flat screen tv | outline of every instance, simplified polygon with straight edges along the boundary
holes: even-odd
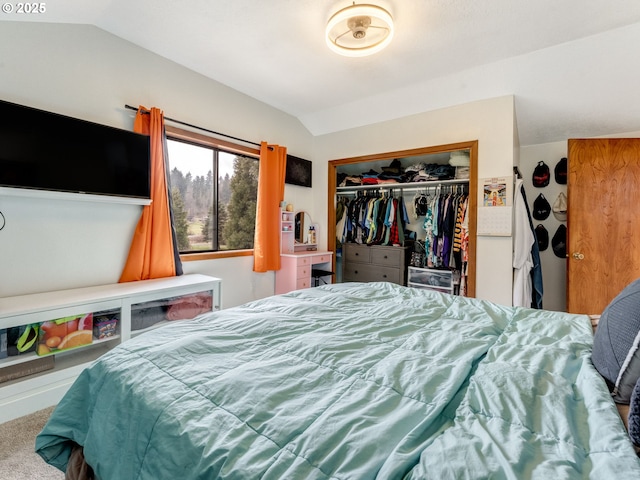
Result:
[[[150,199],[150,145],[148,136],[128,131],[0,100],[0,187],[7,187]]]

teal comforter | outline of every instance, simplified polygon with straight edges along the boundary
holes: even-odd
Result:
[[[501,306],[485,301],[456,297],[384,283],[366,284],[344,283],[297,291],[162,327],[120,345],[83,372],[56,409],[36,441],[36,451],[49,463],[64,471],[73,442],[83,446],[85,458],[100,480],[221,479],[499,479],[640,478],[640,465],[605,384],[590,362],[592,329],[586,316]]]

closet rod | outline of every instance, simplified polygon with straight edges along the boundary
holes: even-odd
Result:
[[[348,190],[350,189],[340,190],[336,191],[336,196],[345,195],[356,195],[360,192],[375,191],[396,191],[400,189],[401,193],[408,192],[416,192],[423,191],[430,188],[438,188],[438,186],[447,187],[452,187],[461,186],[467,190],[469,189],[464,184],[458,183],[460,184],[439,184],[428,186],[416,187],[418,186],[402,187],[399,186],[395,187],[388,187],[369,188],[365,189],[361,188]]]
[[[468,185],[470,179],[453,179],[451,180],[445,180],[425,182],[416,182],[385,184],[357,185],[340,187],[336,187],[336,195],[345,194],[354,194],[360,191],[375,190],[399,190],[412,192],[440,186],[463,186]]]
[[[171,122],[197,129],[213,134],[221,136],[228,138],[260,147],[261,145],[258,143],[251,141],[228,135],[191,124],[165,116],[164,119]],[[139,111],[139,108],[135,107],[125,104],[125,108],[136,111]],[[142,113],[148,113],[147,111]]]

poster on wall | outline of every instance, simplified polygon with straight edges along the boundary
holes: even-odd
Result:
[[[508,178],[504,177],[498,178],[486,178],[482,180],[483,190],[483,206],[488,207],[493,207],[508,206],[512,204],[507,193]]]
[[[512,199],[509,190],[509,183],[512,179],[505,177],[497,177],[481,179],[483,194],[482,205],[478,208],[477,217],[477,234],[481,236],[510,236],[512,228]]]

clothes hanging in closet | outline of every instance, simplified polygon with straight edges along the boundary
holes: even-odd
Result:
[[[392,246],[403,246],[405,241],[405,230],[409,220],[405,203],[402,197],[396,198],[387,195],[377,196],[367,194],[350,200],[342,198],[338,201],[343,204],[343,215],[337,218],[337,224],[336,233],[337,241],[341,243],[348,242],[363,244]]]
[[[459,193],[437,193],[433,195],[426,195],[427,200],[416,198],[415,204],[425,205],[423,228],[425,232],[425,247],[426,259],[425,266],[432,268],[454,268],[462,271],[466,269],[466,263],[468,259],[468,223],[467,219],[468,195]],[[415,213],[423,213],[420,209]]]

